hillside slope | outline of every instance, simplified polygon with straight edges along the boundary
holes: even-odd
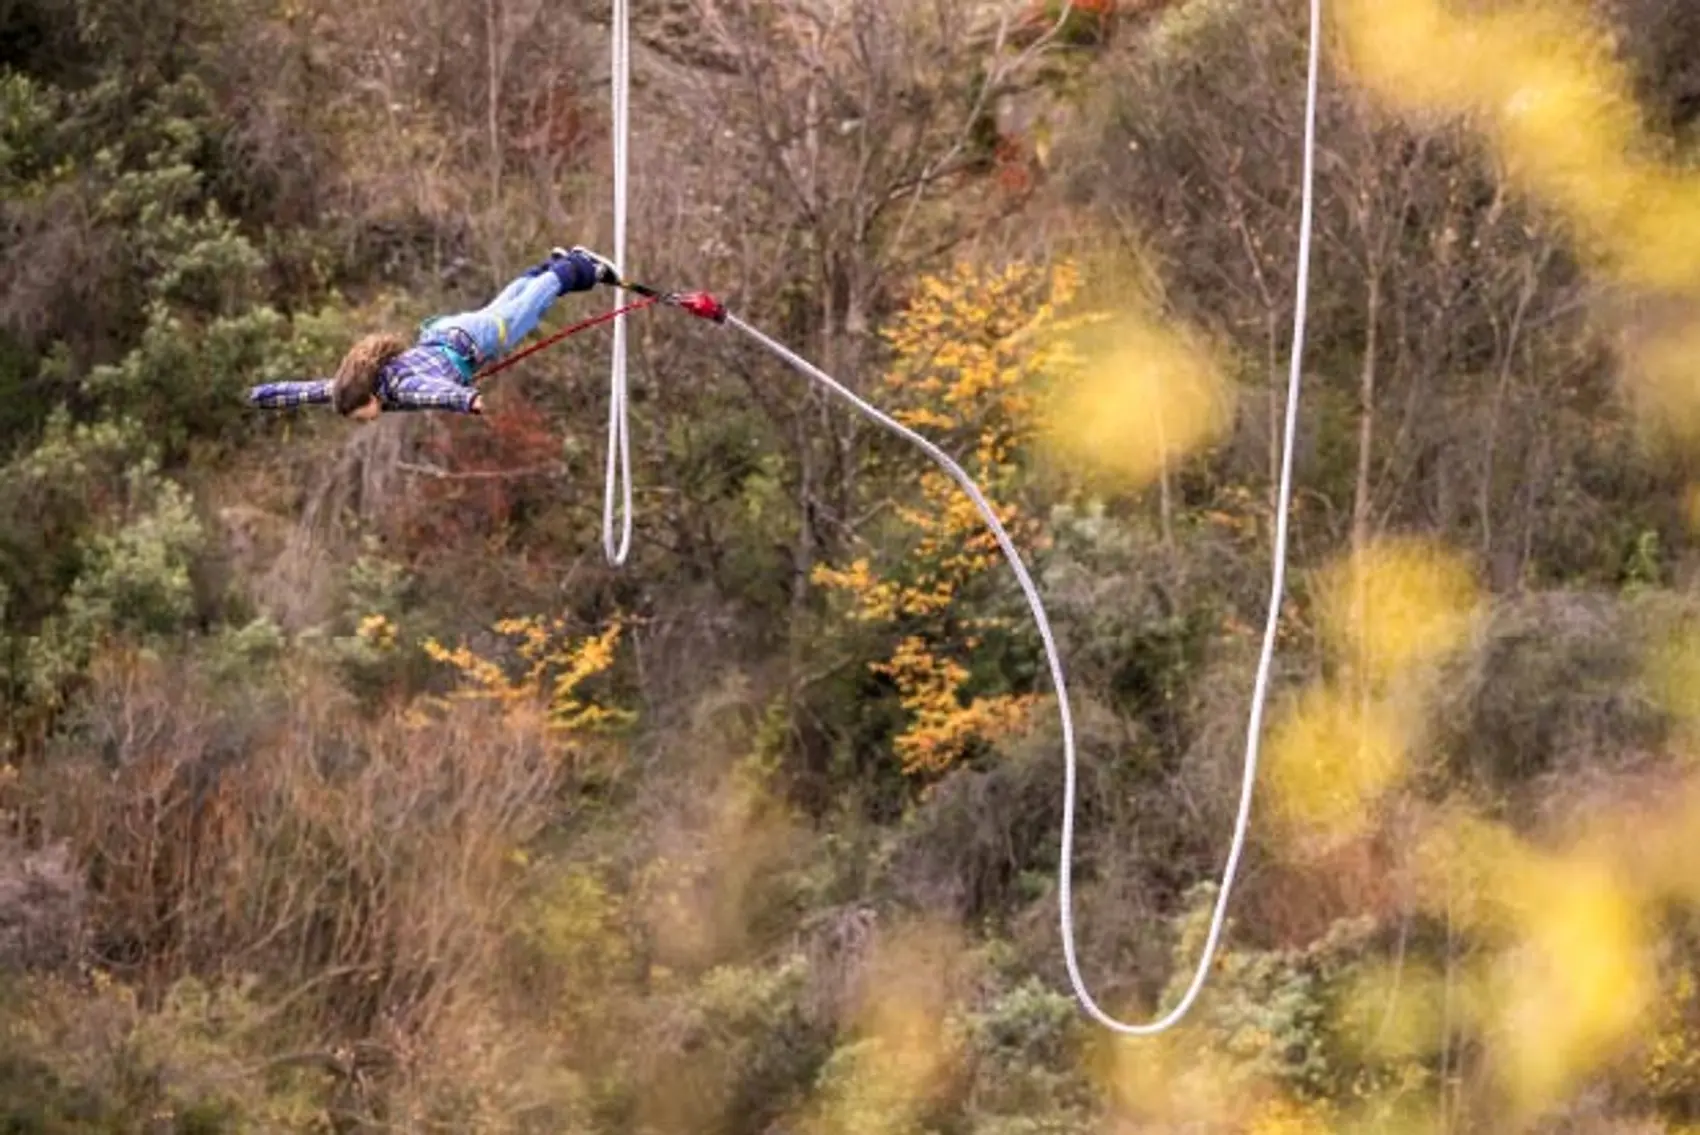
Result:
[[[618,570],[601,552],[609,336],[592,330],[495,378],[486,418],[409,414],[357,426],[322,408],[260,414],[242,402],[252,383],[329,373],[353,337],[481,303],[554,244],[608,244],[607,4],[13,0],[0,21],[0,1128],[30,1132],[414,1131],[1032,1135],[1076,1131],[1682,1131],[1700,1108],[1695,880],[1695,384],[1700,198],[1691,170],[1697,23],[1676,0],[1593,6],[1340,3],[1328,65],[1292,568],[1253,834],[1225,948],[1194,1018],[1160,1042],[1115,1042],[1072,1002],[1056,930],[1062,753],[1038,639],[998,553],[948,478],[725,330],[659,309],[631,321],[636,545]],[[1083,970],[1106,1008],[1143,1019],[1190,976],[1231,826],[1266,587],[1297,229],[1305,12],[1270,0],[1104,5],[638,1],[629,267],[662,286],[701,287],[959,455],[994,498],[1037,574],[1066,655],[1082,747],[1075,911]],[[563,298],[545,329],[603,309],[601,293]]]

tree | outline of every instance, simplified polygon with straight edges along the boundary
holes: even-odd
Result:
[[[832,374],[859,390],[880,361],[874,326],[905,296],[911,278],[1010,206],[980,176],[985,168],[984,132],[996,99],[1029,78],[1055,36],[1046,36],[1017,53],[1007,45],[1020,5],[1006,4],[989,20],[968,0],[842,4],[826,0],[788,0],[781,4],[697,0],[692,10],[715,67],[672,77],[671,117],[691,126],[669,157],[669,176],[699,186],[700,197],[682,216],[710,256],[694,270],[714,273],[733,297]],[[742,362],[751,391],[788,448],[787,489],[796,512],[789,552],[791,623],[800,631],[815,563],[837,553],[854,512],[870,443],[864,426],[813,389],[777,395]]]
[[[905,772],[935,777],[982,746],[1021,727],[1035,696],[1001,688],[1007,680],[1006,652],[1029,652],[1033,645],[997,610],[1010,582],[1001,551],[977,510],[948,475],[929,463],[917,477],[917,493],[903,491],[917,455],[902,454],[893,463],[894,478],[867,490],[878,494],[862,514],[892,518],[862,525],[861,540],[879,548],[877,560],[860,555],[844,569],[816,566],[814,580],[851,597],[851,618],[897,635],[897,642],[871,669],[893,685],[909,720],[894,741]],[[1044,527],[1018,503],[1024,492],[1023,450],[1038,433],[1040,384],[1071,364],[1065,313],[1077,295],[1079,280],[1070,264],[1042,270],[1019,262],[998,271],[961,264],[947,274],[921,278],[914,298],[886,332],[895,360],[884,381],[899,420],[972,457],[965,462],[1015,541],[1029,549],[1040,543]]]
[[[1611,411],[1612,381],[1603,344],[1586,318],[1591,290],[1559,225],[1504,185],[1486,148],[1459,126],[1403,122],[1370,100],[1346,72],[1325,75],[1318,130],[1322,140],[1307,350],[1305,444],[1298,472],[1305,524],[1327,542],[1363,545],[1387,528],[1428,527],[1474,546],[1500,588],[1527,583],[1537,561],[1614,572],[1631,511],[1644,487],[1578,486],[1571,475],[1583,451],[1613,448],[1617,429],[1588,437],[1564,424]],[[1230,469],[1275,484],[1293,300],[1303,103],[1303,13],[1259,0],[1242,0],[1162,17],[1150,52],[1103,88],[1104,132],[1090,155],[1071,151],[1081,188],[1133,255],[1153,255],[1176,310],[1266,363],[1267,381],[1262,420],[1242,422],[1239,445],[1224,455]],[[1332,423],[1353,422],[1350,445]],[[1565,508],[1543,514],[1541,502],[1563,500]]]

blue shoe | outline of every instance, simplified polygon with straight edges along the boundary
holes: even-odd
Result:
[[[568,259],[581,255],[599,263],[605,263],[604,259],[589,251],[576,246],[572,249],[556,246],[551,249],[547,258],[523,270],[521,275],[528,277],[535,277],[552,270],[556,261]]]
[[[562,255],[552,255],[547,267],[556,277],[559,283],[559,294],[564,295],[571,292],[589,291],[598,284],[598,265],[589,258],[570,251],[561,251]]]
[[[618,286],[623,283],[620,273],[614,263],[608,258],[581,246],[575,246],[563,254],[587,258],[595,267],[597,282],[612,286]],[[555,252],[562,252],[558,248]]]

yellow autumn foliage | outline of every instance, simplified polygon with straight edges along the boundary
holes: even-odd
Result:
[[[1389,104],[1411,114],[1467,118],[1486,132],[1515,184],[1562,217],[1606,270],[1625,282],[1655,288],[1684,288],[1700,284],[1700,180],[1659,160],[1659,146],[1644,129],[1627,69],[1615,57],[1606,31],[1582,5],[1564,0],[1524,0],[1472,15],[1440,0],[1345,0],[1340,9],[1347,51],[1356,78]]]
[[[1049,441],[1060,453],[1130,489],[1144,486],[1189,455],[1221,437],[1233,422],[1234,388],[1225,378],[1226,365],[1210,345],[1145,311],[1134,311],[1095,331],[1085,343],[1077,375],[1055,385],[1048,411]]]
[[[875,664],[875,671],[891,678],[899,689],[902,703],[911,716],[911,723],[897,743],[907,772],[943,772],[977,737],[990,738],[1006,735],[1019,729],[1036,698],[1029,696],[976,697],[963,706],[957,695],[970,677],[965,666],[933,653],[920,638],[912,636],[902,640],[889,661]]]
[[[1632,78],[1605,30],[1584,6],[1571,0],[1520,0],[1473,13],[1441,0],[1345,0],[1339,10],[1347,57],[1355,79],[1396,110],[1417,117],[1462,120],[1482,131],[1503,164],[1509,181],[1565,225],[1585,259],[1612,282],[1652,292],[1700,298],[1700,175],[1664,159],[1662,144],[1648,133],[1633,95]],[[1630,391],[1642,420],[1655,437],[1700,443],[1700,371],[1692,349],[1700,329],[1700,308],[1690,301],[1686,314],[1625,344]]]
[[[1269,739],[1269,782],[1277,820],[1287,837],[1308,846],[1327,847],[1367,831],[1374,825],[1376,803],[1404,774],[1410,741],[1401,720],[1384,702],[1364,700],[1335,686],[1319,685],[1304,691],[1295,706],[1278,722]]]
[[[1318,1104],[1303,1104],[1281,1096],[1264,1103],[1254,1111],[1246,1127],[1248,1135],[1331,1135],[1337,1128],[1328,1109]]]
[[[1386,963],[1370,964],[1346,984],[1337,1013],[1337,1025],[1354,1052],[1367,1057],[1396,1061],[1428,1058],[1442,1046],[1446,1025],[1446,1007],[1450,1004],[1467,1007],[1462,1012],[1467,1015],[1473,992],[1465,982],[1448,989],[1446,976],[1436,967],[1420,959],[1405,959],[1397,966]]]
[[[1372,687],[1384,686],[1415,668],[1437,660],[1466,644],[1480,595],[1468,566],[1458,555],[1425,541],[1408,538],[1388,538],[1375,541],[1328,568],[1319,579],[1317,606],[1320,628],[1329,647]]]
[[[1036,437],[1042,383],[1078,365],[1068,336],[1085,318],[1065,314],[1081,288],[1078,273],[1070,262],[1044,268],[1017,262],[996,271],[965,265],[920,280],[906,309],[885,333],[895,358],[884,382],[895,417],[954,451],[991,500],[999,520],[1019,543],[1031,547],[1042,531],[1009,497],[1017,482],[1017,453]],[[849,597],[851,617],[866,624],[914,628],[899,639],[890,656],[871,665],[894,683],[910,722],[894,742],[904,769],[913,774],[933,774],[949,768],[974,746],[1021,729],[1035,698],[1015,695],[974,695],[966,691],[971,673],[961,660],[991,623],[958,618],[954,612],[966,587],[1005,568],[999,548],[974,505],[946,473],[930,466],[918,477],[913,499],[897,502],[893,514],[906,533],[904,559],[881,565],[864,556],[843,567],[817,566],[812,580]]]
[[[1326,567],[1316,576],[1315,609],[1320,638],[1342,666],[1335,678],[1305,688],[1275,724],[1269,740],[1269,775],[1277,829],[1290,850],[1325,850],[1370,832],[1376,823],[1376,803],[1406,775],[1408,763],[1420,740],[1420,672],[1467,644],[1481,600],[1468,566],[1460,557],[1420,540],[1389,538],[1371,542]]]
[[[1325,1102],[1294,1099],[1266,1077],[1248,1071],[1245,1065],[1195,1026],[1186,1026],[1149,1038],[1118,1037],[1103,1043],[1097,1069],[1112,1122],[1108,1130],[1139,1130],[1237,1132],[1259,1135],[1322,1135],[1339,1130],[1332,1109]]]
[[[1614,866],[1609,850],[1583,842],[1559,852],[1537,849],[1503,826],[1461,811],[1439,817],[1417,851],[1425,907],[1450,914],[1457,925],[1498,944],[1492,953],[1474,962],[1474,1027],[1493,1047],[1495,1072],[1508,1109],[1508,1126],[1521,1126],[1559,1104],[1578,1082],[1633,1045],[1656,992],[1648,892]]]
[[[491,702],[512,710],[542,708],[547,728],[556,732],[576,732],[625,721],[627,713],[582,699],[580,686],[612,665],[615,647],[624,628],[616,619],[601,634],[575,639],[567,634],[564,622],[535,616],[499,621],[493,629],[514,641],[516,650],[525,665],[519,676],[511,678],[499,663],[462,646],[449,649],[433,638],[421,644],[428,657],[457,671],[461,681],[451,698]]]
[[[1700,1091],[1700,1030],[1695,1029],[1695,1021],[1700,1019],[1700,978],[1691,966],[1684,966],[1675,975],[1665,996],[1661,998],[1650,1028],[1645,1057],[1641,1067],[1641,1084],[1657,1098],[1681,1098]]]
[[[964,1054],[961,1036],[948,1027],[955,973],[964,963],[965,953],[960,935],[951,928],[923,922],[899,927],[875,946],[847,1029],[852,1039],[838,1049],[823,1071],[820,1084],[794,1128],[804,1135],[921,1135],[921,1118],[958,1075]]]

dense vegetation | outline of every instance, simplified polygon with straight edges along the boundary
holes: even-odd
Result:
[[[1083,1131],[1679,1131],[1700,1120],[1699,611],[1700,448],[1700,13],[1682,0],[1332,2],[1292,570],[1252,841],[1222,958],[1189,1024],[1159,1041],[1114,1041],[1070,998],[1055,921],[1062,765],[1051,688],[1019,593],[968,505],[936,469],[722,329],[658,310],[631,324],[637,543],[624,569],[605,564],[600,541],[607,336],[578,337],[494,379],[486,418],[250,411],[248,385],[328,372],[353,336],[479,303],[551,244],[608,245],[607,5],[296,0],[3,0],[0,37],[0,1131],[19,1132],[425,1131],[1021,1135]],[[1232,818],[1266,591],[1296,249],[1306,5],[1272,0],[983,5],[961,0],[639,0],[630,267],[641,279],[705,289],[963,457],[1030,556],[1066,653],[1082,744],[1076,910],[1082,965],[1105,1007],[1139,1019],[1172,1002],[1193,967]],[[605,302],[566,298],[549,325]]]

